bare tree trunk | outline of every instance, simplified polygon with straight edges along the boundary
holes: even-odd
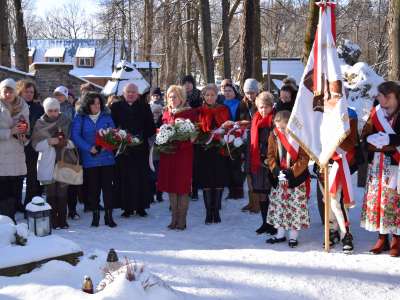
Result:
[[[317,28],[319,15],[319,7],[314,3],[318,1],[316,0],[310,0],[309,2],[309,6],[307,22],[306,29],[302,59],[304,65],[307,61],[312,48],[314,42],[315,34]]]
[[[233,18],[238,7],[241,2],[241,0],[235,0],[235,1],[229,11],[228,18],[228,27],[229,27]],[[216,48],[217,50],[223,48],[223,30],[218,39],[218,40]],[[221,0],[223,1],[225,0]]]
[[[224,78],[227,79],[231,79],[231,67],[230,53],[230,49],[229,22],[229,15],[230,1],[228,0],[222,0],[222,25],[223,47],[223,56]]]
[[[263,78],[262,69],[262,63],[261,44],[261,40],[260,7],[260,0],[254,0],[254,5],[255,7],[254,12],[255,14],[253,28],[254,28],[253,35],[253,43],[254,41],[253,47],[253,51],[254,55],[253,60],[253,64],[252,77],[256,79],[260,82],[262,82]]]
[[[205,79],[207,83],[215,83],[213,54],[211,30],[210,9],[208,0],[200,0],[200,12],[201,16],[202,32],[203,48],[205,68],[206,72],[205,73],[206,77]]]
[[[146,62],[147,61],[151,60],[152,44],[152,37],[154,22],[154,0],[145,0],[145,4],[144,8],[145,12],[144,29],[144,51],[143,58]]]
[[[132,62],[132,18],[131,7],[131,0],[128,0],[128,37],[127,56],[127,60],[130,62]]]
[[[253,0],[243,0],[243,13],[240,27],[241,43],[241,57],[240,80],[240,85],[242,89],[244,81],[252,76],[253,72],[253,49],[254,41],[253,37],[254,29],[254,19],[255,15],[254,11],[255,9]]]
[[[389,34],[388,38],[389,44],[388,75],[389,80],[399,80],[400,78],[400,34],[400,0],[391,0],[389,6]]]
[[[26,31],[23,18],[23,13],[21,5],[21,0],[14,0],[14,5],[16,16],[16,39],[14,47],[15,51],[15,67],[20,70],[27,72],[28,70],[28,51],[27,38]]]
[[[122,60],[126,60],[127,58],[126,51],[125,38],[126,20],[126,15],[124,1],[122,1],[121,4],[121,42],[120,55],[120,59]]]
[[[10,39],[8,23],[8,12],[9,14],[8,8],[7,1],[2,0],[4,1],[0,1],[0,65],[6,66],[7,67],[11,67],[11,58],[10,43]]]
[[[193,32],[192,38],[193,36],[193,47],[195,51],[200,67],[200,70],[203,78],[205,78],[205,72],[206,74],[204,59],[199,46],[198,40],[199,20],[199,10],[197,6],[194,12]]]
[[[186,5],[186,11],[185,9],[186,14],[185,43],[186,41],[185,54],[185,60],[186,64],[185,73],[187,74],[191,74],[192,70],[192,58],[193,40],[192,42],[193,36],[193,23],[191,20],[192,16],[191,5],[189,2]]]

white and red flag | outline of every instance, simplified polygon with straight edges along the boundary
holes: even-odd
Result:
[[[293,137],[309,155],[315,161],[321,166],[325,166],[333,155],[338,147],[348,134],[350,129],[346,98],[340,68],[340,64],[335,44],[336,34],[335,16],[334,11],[335,3],[331,1],[322,1],[317,3],[320,7],[319,22],[312,50],[309,57],[307,65],[303,74],[296,100],[287,128],[289,132]]]

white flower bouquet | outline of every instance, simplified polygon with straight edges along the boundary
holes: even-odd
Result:
[[[176,119],[174,124],[165,124],[161,126],[157,133],[155,141],[155,149],[162,153],[174,153],[176,150],[177,142],[189,141],[193,141],[196,137],[198,132],[194,124],[188,119]]]

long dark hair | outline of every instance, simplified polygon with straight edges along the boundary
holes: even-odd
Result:
[[[395,95],[397,102],[397,107],[396,112],[400,111],[400,86],[399,82],[393,81],[386,81],[378,85],[377,89],[379,93],[383,94],[385,97],[392,93]]]
[[[104,99],[103,99],[102,95],[96,92],[88,92],[86,93],[85,93],[80,101],[81,101],[79,111],[80,114],[86,115],[90,115],[91,113],[90,109],[90,105],[93,105],[95,103],[95,99],[98,98],[100,102],[100,110],[102,113],[105,109]]]

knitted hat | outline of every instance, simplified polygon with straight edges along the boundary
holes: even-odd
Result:
[[[253,92],[258,93],[259,91],[259,84],[257,80],[252,78],[247,78],[249,79],[246,79],[243,87],[243,91],[246,93]]]
[[[57,93],[60,94],[64,95],[67,99],[68,97],[68,89],[64,86],[59,86],[54,90],[53,95]]]
[[[0,90],[2,90],[2,89],[7,87],[9,88],[13,88],[11,89],[16,90],[16,82],[11,78],[8,78],[4,79],[4,80],[0,82]]]
[[[49,97],[45,99],[43,103],[43,107],[46,113],[49,111],[47,110],[56,110],[56,109],[60,110],[60,103],[57,99],[52,97]]]

